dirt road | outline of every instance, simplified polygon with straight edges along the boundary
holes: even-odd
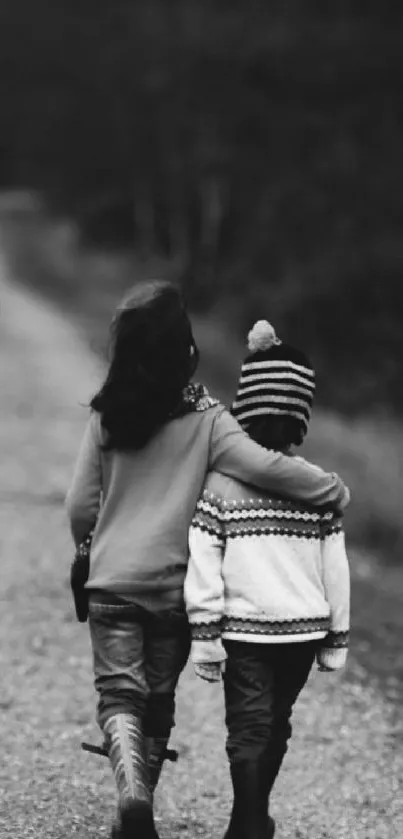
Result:
[[[78,403],[86,403],[98,380],[98,364],[77,329],[56,310],[8,282],[6,269],[0,267],[0,455],[1,632],[0,739],[2,750],[0,770],[0,837],[53,839],[106,836],[114,806],[114,789],[106,761],[80,752],[81,737],[96,738],[88,629],[75,623],[67,581],[71,548],[62,502],[87,413]],[[272,800],[280,839],[399,839],[403,834],[403,730],[393,706],[374,679],[356,659],[353,646],[347,674],[338,677],[314,673],[294,715],[295,736]],[[224,750],[223,711],[220,687],[197,683],[189,667],[181,683],[178,704],[178,723],[173,741],[180,752],[180,763],[165,767],[157,802],[161,839],[221,838],[231,802]],[[360,560],[360,576],[368,581],[372,569]]]

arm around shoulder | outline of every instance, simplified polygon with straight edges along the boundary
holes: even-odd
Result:
[[[349,502],[349,491],[340,478],[334,473],[330,474],[302,459],[290,457],[279,452],[269,451],[252,441],[226,409],[222,408],[215,417],[212,429],[210,451],[210,467],[229,476],[291,499],[304,501],[316,505],[327,505],[340,510],[344,509]]]

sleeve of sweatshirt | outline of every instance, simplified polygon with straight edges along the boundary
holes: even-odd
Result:
[[[318,666],[331,670],[341,669],[345,666],[347,657],[349,637],[350,615],[350,578],[349,565],[345,545],[345,537],[341,518],[333,514],[327,514],[322,529],[321,547],[322,551],[322,575],[326,598],[330,608],[330,630],[328,634],[323,640],[317,655]]]
[[[70,522],[71,530],[77,548],[88,535],[95,523],[99,509],[102,484],[101,459],[100,440],[98,439],[97,428],[98,416],[92,415],[86,427],[76,463],[71,486],[66,497],[66,507]]]
[[[184,589],[186,607],[191,628],[192,639],[191,656],[193,663],[207,663],[224,661],[227,657],[221,641],[221,622],[224,611],[224,583],[222,573],[222,565],[225,548],[225,540],[219,498],[215,499],[205,491],[198,503],[189,533],[189,551],[190,555]]]
[[[327,505],[341,511],[348,505],[350,496],[348,489],[335,472],[330,474],[300,458],[292,458],[281,453],[267,450],[252,441],[226,409],[222,408],[217,414],[214,420],[211,435],[209,468],[260,488],[295,500],[299,500],[316,505]]]

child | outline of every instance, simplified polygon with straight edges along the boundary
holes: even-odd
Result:
[[[95,526],[91,547],[89,576],[86,586],[89,596],[89,624],[93,653],[96,690],[99,694],[98,721],[104,735],[119,794],[118,818],[111,836],[127,839],[136,833],[142,839],[156,839],[151,796],[159,776],[174,719],[176,683],[189,655],[190,637],[183,597],[183,586],[188,560],[188,530],[207,472],[212,469],[273,491],[316,504],[331,504],[340,509],[348,502],[348,491],[338,477],[279,453],[267,452],[249,439],[235,420],[202,386],[190,384],[199,361],[190,323],[179,289],[166,281],[140,284],[118,309],[113,324],[112,358],[105,382],[91,403],[92,411],[83,440],[67,502],[74,542],[78,547]]]
[[[349,571],[340,516],[334,511],[320,511],[306,505],[258,491],[216,471],[209,474],[190,529],[190,559],[185,585],[185,597],[192,635],[192,657],[197,674],[210,681],[219,680],[225,665],[224,685],[228,734],[227,745],[234,795],[233,811],[225,839],[272,839],[276,825],[268,814],[269,796],[287,748],[292,707],[305,684],[316,656],[320,670],[334,670],[345,666],[349,625]],[[233,413],[250,437],[267,448],[291,454],[291,446],[301,444],[307,429],[314,390],[314,372],[305,355],[278,340],[271,325],[259,320],[249,335],[249,354],[243,365]]]

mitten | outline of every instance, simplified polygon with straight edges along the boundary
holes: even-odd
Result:
[[[191,648],[191,657],[193,662],[196,675],[205,680],[211,682],[220,681],[225,668],[225,663],[227,656],[220,637],[209,640],[193,640]]]
[[[348,653],[348,649],[345,647],[324,647],[326,646],[320,648],[317,654],[317,658],[318,668],[320,672],[332,672],[341,669],[345,667]]]
[[[225,661],[223,662],[217,662],[202,664],[203,663],[194,664],[194,669],[197,676],[206,681],[211,682],[216,682],[220,681],[224,672],[225,668]]]

